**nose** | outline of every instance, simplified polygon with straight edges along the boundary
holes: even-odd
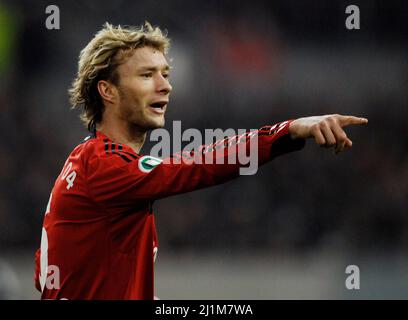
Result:
[[[158,91],[164,94],[169,94],[172,90],[172,86],[170,84],[169,80],[161,75],[160,74],[160,79],[158,85]]]

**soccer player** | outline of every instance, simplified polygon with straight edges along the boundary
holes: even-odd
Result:
[[[301,149],[307,138],[313,138],[320,146],[333,147],[337,153],[351,147],[352,142],[341,127],[367,123],[366,119],[352,116],[330,115],[301,118],[263,127],[254,133],[224,139],[221,143],[188,154],[182,153],[163,160],[139,154],[149,130],[163,127],[170,94],[172,90],[169,80],[169,65],[166,58],[170,39],[158,28],[147,23],[139,28],[123,28],[106,24],[82,51],[79,58],[78,73],[69,92],[73,107],[83,108],[81,116],[91,133],[68,157],[53,187],[45,213],[40,247],[36,253],[35,286],[42,292],[41,299],[154,299],[154,266],[158,245],[152,203],[158,199],[222,183],[239,175],[240,163],[227,163],[222,164],[202,162],[171,161],[175,159],[191,158],[198,159],[209,155],[215,157],[220,146],[223,150],[221,156],[226,158],[241,145],[248,149],[252,139],[258,138],[258,160],[261,165],[282,154]]]

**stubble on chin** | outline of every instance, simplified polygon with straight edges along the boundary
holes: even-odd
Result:
[[[132,118],[128,118],[133,126],[138,127],[143,130],[146,131],[151,131],[151,130],[163,128],[165,124],[165,119],[154,119],[151,118],[147,115],[142,113],[138,115],[137,114],[133,114]]]

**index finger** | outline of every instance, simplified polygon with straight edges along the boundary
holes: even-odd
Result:
[[[368,123],[368,119],[362,117],[348,116],[344,116],[340,115],[338,121],[339,119],[339,123],[341,126],[356,125],[361,125],[366,124]]]

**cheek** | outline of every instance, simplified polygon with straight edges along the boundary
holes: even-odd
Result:
[[[130,95],[131,96],[133,101],[138,102],[138,104],[146,104],[148,101],[152,87],[149,81],[142,81],[134,80],[127,86],[126,90]]]

